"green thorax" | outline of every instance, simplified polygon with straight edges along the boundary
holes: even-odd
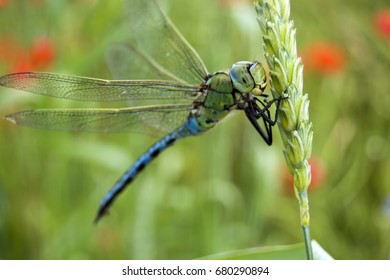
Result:
[[[223,119],[229,112],[231,107],[235,105],[233,94],[233,87],[231,79],[228,73],[224,72],[214,72],[209,78],[206,82],[204,86],[203,93],[197,101],[201,104],[199,106],[195,116],[199,125],[206,130],[214,126],[219,121]]]
[[[194,117],[200,131],[204,131],[214,126],[217,122],[221,120],[232,110],[244,104],[254,96],[261,95],[266,85],[266,73],[262,65],[258,62],[239,61],[233,64],[228,73],[220,71],[209,75],[205,83],[201,87],[201,94],[198,99],[194,102],[195,107],[191,114]]]

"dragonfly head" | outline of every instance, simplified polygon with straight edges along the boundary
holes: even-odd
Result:
[[[238,91],[242,93],[246,93],[253,92],[254,95],[258,95],[262,93],[266,86],[267,79],[265,70],[261,63],[257,62],[240,61],[232,65],[229,72],[230,77],[232,81],[233,85]]]

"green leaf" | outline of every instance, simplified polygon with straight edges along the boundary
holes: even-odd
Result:
[[[238,250],[234,251],[224,252],[212,255],[206,256],[200,259],[219,260],[302,260],[306,259],[305,249],[303,243],[288,245],[282,245],[262,247],[257,247]]]
[[[206,260],[306,260],[306,255],[304,246],[303,242],[298,244],[282,245],[250,248],[232,251],[224,252],[207,256],[200,258]],[[312,242],[313,249],[314,259],[318,260],[333,259],[314,239]]]

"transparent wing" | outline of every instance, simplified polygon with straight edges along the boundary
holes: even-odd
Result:
[[[183,83],[184,81],[170,72],[158,63],[148,54],[134,44],[128,43],[113,43],[106,48],[106,61],[111,73],[115,79],[124,80],[131,78],[132,79],[142,79],[173,80],[178,81]],[[200,79],[197,84],[198,86],[200,83]]]
[[[19,112],[8,115],[6,119],[16,124],[31,127],[55,130],[72,131],[107,132],[131,132],[142,133],[154,136],[162,136],[183,124],[192,108],[192,105],[167,105],[163,106],[149,106],[114,109],[41,109]]]
[[[170,20],[165,15],[154,0],[137,0],[133,1],[127,0],[126,3],[127,12],[134,37],[138,46],[157,62],[164,68],[175,76],[191,84],[198,84],[206,78],[207,71],[202,61],[196,52],[179,32]],[[131,64],[127,67],[131,68]]]
[[[59,74],[52,73],[32,72],[16,73],[0,77],[0,85],[3,86],[26,91],[42,95],[74,100],[87,101],[97,101],[104,102],[136,100],[144,100],[177,99],[182,100],[187,99],[187,101],[195,99],[198,89],[196,86],[192,86],[175,82],[152,80],[106,80]]]

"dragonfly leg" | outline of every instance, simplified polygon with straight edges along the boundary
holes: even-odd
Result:
[[[267,144],[271,145],[273,140],[272,137],[272,127],[276,124],[278,117],[280,105],[282,100],[289,97],[282,96],[269,101],[263,102],[259,99],[255,97],[251,102],[249,102],[245,112],[248,118],[252,124]],[[276,101],[276,109],[274,118],[272,121],[269,109]],[[264,125],[263,129],[259,124],[257,119],[262,118],[262,119]],[[267,100],[269,95],[263,94],[262,96]],[[257,104],[260,103],[261,107]]]
[[[272,128],[271,124],[267,121],[265,117],[262,118],[265,129],[265,130],[259,125],[258,120],[263,115],[267,117],[267,119],[270,119],[270,113],[268,109],[264,111],[261,112],[260,116],[256,111],[259,107],[254,103],[249,103],[247,108],[245,110],[246,115],[256,130],[261,136],[268,145],[271,145],[273,140],[272,139]],[[257,106],[256,110],[253,106],[253,104]],[[263,104],[260,100],[259,102]]]
[[[280,105],[282,100],[286,99],[289,97],[282,96],[281,97],[275,98],[270,101],[265,103],[261,101],[257,98],[255,98],[255,102],[254,103],[253,101],[254,110],[256,113],[256,117],[258,118],[262,117],[264,119],[273,127],[276,123],[278,118]],[[276,106],[275,115],[273,121],[270,117],[269,113],[269,109],[276,101]],[[256,102],[259,102],[262,106],[263,107],[257,106]],[[267,114],[263,113],[267,111]]]

